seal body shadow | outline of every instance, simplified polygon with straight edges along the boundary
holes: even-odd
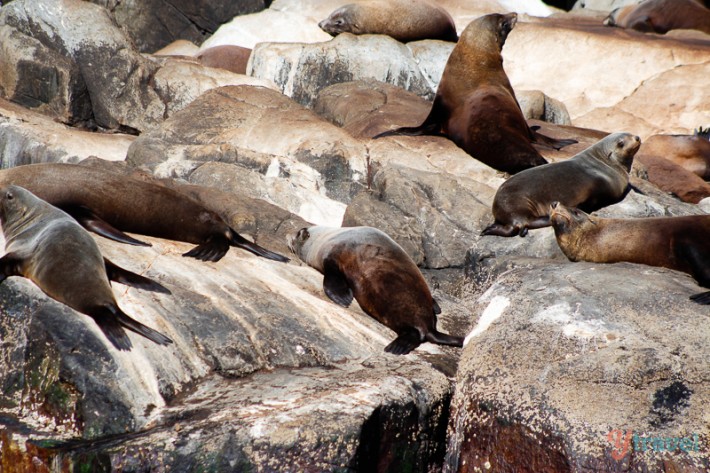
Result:
[[[145,244],[125,234],[127,232],[192,243],[199,245],[183,255],[206,261],[219,261],[231,246],[242,248],[256,255],[285,263],[287,258],[247,240],[230,227],[221,217],[190,197],[165,186],[86,166],[67,164],[32,164],[0,171],[0,185],[12,183],[24,187],[42,199],[68,213],[86,228],[102,236],[129,244]]]
[[[494,14],[481,17],[471,22],[462,33],[447,62],[429,115],[419,126],[398,128],[378,134],[373,139],[397,135],[441,135],[449,138],[471,156],[495,169],[513,174],[529,168],[548,163],[535,148],[533,143],[559,148],[577,142],[573,140],[555,140],[536,132],[528,126],[503,66],[502,47],[517,21],[517,14],[511,13],[506,15]]]
[[[25,189],[15,186],[8,186],[0,189],[0,220],[6,240],[6,253],[0,260],[0,282],[10,276],[22,276],[31,280],[50,297],[80,312],[92,317],[111,343],[119,350],[130,350],[132,345],[124,329],[129,329],[160,345],[173,343],[168,337],[132,319],[118,307],[109,282],[109,274],[116,280],[147,289],[168,292],[164,287],[146,278],[127,271],[104,259],[92,237],[69,215],[41,200]]]
[[[436,316],[440,310],[417,266],[400,246],[384,233],[372,227],[337,228],[317,226],[300,229],[289,241],[289,246],[301,259],[324,275],[323,284],[325,294],[334,302],[346,308],[355,298],[364,312],[396,332],[399,336],[386,347],[385,351],[395,354],[407,354],[425,341],[452,346],[462,346],[463,338],[441,333],[436,328]]]
[[[578,209],[570,208],[554,202],[551,206],[551,219],[559,247],[571,261],[584,261],[600,263],[628,262],[663,267],[684,272],[694,277],[700,286],[710,289],[710,215],[624,219],[596,218]],[[700,304],[710,304],[710,290],[691,296],[692,300]]]
[[[511,177],[501,185],[495,195],[492,210],[495,222],[483,230],[482,235],[492,235],[508,237],[517,235],[525,236],[529,230],[551,226],[549,215],[551,202],[557,202],[591,212],[620,201],[629,190],[629,173],[634,157],[640,146],[640,140],[637,136],[626,133],[616,133],[609,135],[570,159],[525,170]]]

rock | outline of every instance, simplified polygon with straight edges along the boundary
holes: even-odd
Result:
[[[452,407],[445,471],[502,471],[522,469],[541,471],[704,471],[709,467],[705,451],[680,451],[677,444],[670,455],[643,445],[640,438],[689,438],[703,444],[709,433],[703,410],[710,398],[706,347],[703,315],[687,297],[699,288],[689,276],[674,271],[624,263],[609,265],[541,262],[510,270],[498,278],[493,286],[478,300],[479,322],[469,334],[460,365]],[[630,442],[628,450],[623,450],[624,439]]]
[[[161,127],[138,138],[129,149],[127,159],[130,164],[149,170],[160,177],[186,177],[201,164],[212,161],[235,164],[245,168],[240,171],[236,169],[229,186],[240,185],[243,180],[265,183],[270,189],[289,189],[280,202],[287,209],[314,223],[338,226],[345,206],[367,180],[366,153],[363,145],[338,128],[320,119],[317,115],[278,93],[262,87],[237,86],[214,89],[202,95],[187,107],[164,122]]]
[[[456,44],[450,42],[433,40],[426,40],[407,43],[407,46],[410,50],[414,59],[427,82],[431,90],[436,91],[444,70],[447,60]]]
[[[710,196],[710,184],[695,174],[674,163],[669,160],[653,155],[642,155],[637,158],[645,167],[648,176],[648,180],[662,190],[676,196],[682,201],[692,203],[697,203],[701,200]]]
[[[52,162],[77,162],[92,156],[98,156],[105,160],[114,161],[124,160],[130,144],[135,140],[134,136],[116,133],[112,134],[93,133],[79,130],[56,122],[41,114],[28,110],[10,102],[0,99],[0,167],[5,168],[28,164]]]
[[[190,41],[186,40],[176,40],[166,46],[152,53],[155,56],[194,56],[199,52],[199,47]]]
[[[574,9],[583,9],[596,10],[606,12],[610,12],[615,9],[624,6],[638,3],[640,0],[577,0],[573,8]]]
[[[255,77],[272,80],[283,93],[300,103],[308,106],[313,103],[318,92],[325,87],[337,83],[363,79],[374,79],[400,86],[425,98],[433,99],[434,94],[419,70],[409,49],[404,45],[386,36],[380,35],[370,35],[356,36],[346,32],[325,43],[308,44],[304,43],[285,44],[279,43],[260,43],[254,49],[246,73]]]
[[[704,198],[698,203],[698,207],[704,212],[710,214],[710,198]]]
[[[565,105],[561,102],[545,95],[544,93],[538,90],[532,91],[523,91],[516,92],[516,97],[522,110],[523,114],[526,119],[536,119],[560,125],[571,125],[571,121]]]
[[[374,177],[371,190],[365,190],[356,196],[346,210],[343,220],[343,226],[356,226],[365,225],[379,228],[399,243],[418,265],[428,268],[462,267],[467,249],[471,241],[483,229],[490,214],[490,204],[480,200],[477,191],[480,183],[442,172],[436,173],[424,172],[397,165],[384,166]]]
[[[238,2],[197,0],[199,1],[171,0],[168,8],[163,0],[144,0],[140,2],[128,2],[117,0],[90,0],[94,3],[107,7],[112,13],[119,25],[126,30],[141,52],[152,52],[167,45],[176,40],[182,39],[200,44],[223,24],[238,16],[263,10],[267,6],[265,0],[242,0]]]
[[[503,53],[506,71],[515,90],[541,90],[564,103],[574,125],[599,130],[633,132],[643,139],[656,133],[677,133],[688,134],[707,119],[708,98],[697,89],[697,83],[710,74],[710,44],[706,42],[663,37],[650,37],[603,26],[595,21],[565,17],[519,23],[508,37]],[[545,50],[544,58],[538,54]]]

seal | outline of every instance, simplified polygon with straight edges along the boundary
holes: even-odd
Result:
[[[92,318],[114,346],[120,350],[131,350],[132,344],[124,329],[131,330],[160,345],[172,344],[171,339],[129,317],[118,307],[109,283],[109,279],[132,282],[141,287],[162,292],[170,292],[162,286],[148,279],[123,269],[104,259],[95,241],[72,217],[40,199],[21,187],[10,185],[0,189],[0,221],[6,241],[6,253],[0,260],[0,282],[11,276],[22,276],[31,280],[50,297]]]
[[[482,235],[512,236],[519,235],[524,237],[529,230],[550,226],[549,212],[550,204],[555,201],[590,212],[620,201],[628,191],[630,170],[634,156],[640,147],[640,137],[625,133],[615,133],[608,136],[568,160],[548,164],[523,171],[511,177],[500,186],[494,198],[492,209],[495,222],[483,230]]]
[[[508,35],[517,21],[517,14],[511,13],[506,15],[494,14],[483,16],[471,22],[462,33],[447,62],[431,109],[423,123],[415,127],[403,127],[377,134],[373,139],[396,135],[438,135],[447,137],[473,157],[497,170],[513,174],[528,168],[548,163],[534,147],[533,143],[560,148],[576,142],[575,140],[554,140],[533,130],[528,126],[503,66],[502,49]]]
[[[646,0],[640,3],[618,8],[612,11],[602,24],[608,26],[614,26],[631,29],[646,33],[653,33],[664,34],[673,29],[689,29],[698,30],[710,35],[710,11],[701,3],[695,0]]]
[[[455,42],[458,38],[455,25],[452,18],[448,12],[439,6],[424,0],[371,0],[362,2],[347,4],[335,10],[326,19],[321,21],[318,25],[321,29],[332,36],[346,32],[358,35],[367,34],[385,34],[401,42],[407,42],[428,39],[435,39]]]
[[[551,220],[559,247],[571,261],[583,261],[601,263],[630,262],[663,267],[688,273],[696,279],[700,286],[710,289],[710,215],[624,219],[596,218],[578,209],[570,208],[558,203],[553,203],[550,210]],[[710,304],[710,291],[692,295],[691,299],[700,304]]]
[[[437,315],[441,312],[417,266],[402,248],[386,234],[379,230],[371,227],[338,228],[321,226],[311,226],[299,230],[296,234],[289,237],[289,248],[306,263],[324,275],[323,285],[325,294],[335,303],[347,308],[355,298],[364,312],[396,332],[399,336],[386,347],[384,351],[395,354],[407,354],[425,341],[444,345],[463,346],[463,338],[441,333],[436,329]]]
[[[245,239],[234,230],[219,216],[188,196],[168,187],[93,167],[69,164],[31,164],[0,171],[0,185],[15,184],[25,188],[44,200],[68,213],[87,229],[107,238],[135,245],[148,245],[123,233],[128,232],[191,243],[199,245],[183,255],[206,261],[219,261],[231,246],[239,247],[259,256],[284,263],[289,259]]]
[[[710,140],[708,140],[708,131],[699,128],[691,135],[652,135],[645,140],[639,152],[639,156],[654,156],[669,160],[695,174],[706,181],[710,180]]]
[[[241,74],[246,74],[246,67],[252,51],[251,49],[233,45],[221,45],[205,49],[194,56],[199,60],[201,64],[207,67],[218,68]]]

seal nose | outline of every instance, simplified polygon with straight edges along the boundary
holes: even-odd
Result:
[[[551,203],[551,207],[554,211],[555,208],[556,210],[559,204],[559,202],[558,201],[554,201]]]
[[[634,136],[634,140],[638,143],[640,143],[640,139],[639,136]]]

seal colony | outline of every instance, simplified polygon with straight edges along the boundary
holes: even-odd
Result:
[[[525,237],[529,229],[543,228],[551,225],[549,214],[550,205],[555,201],[590,212],[620,201],[628,191],[629,173],[634,157],[640,146],[640,137],[625,133],[616,133],[606,137],[568,160],[544,165],[523,171],[511,177],[501,185],[495,195],[492,210],[495,222],[483,230],[482,235],[494,235],[508,237],[518,235]]]
[[[6,253],[0,260],[0,282],[11,276],[22,276],[31,280],[48,296],[93,319],[111,343],[119,350],[131,350],[132,344],[124,329],[130,330],[160,345],[172,344],[171,339],[131,318],[118,307],[108,278],[145,289],[166,293],[170,291],[157,283],[119,267],[103,258],[95,241],[74,219],[64,212],[48,204],[21,187],[12,185],[0,188],[0,221],[6,241]]]
[[[702,287],[710,288],[710,215],[624,219],[597,218],[577,209],[572,209],[554,202],[551,206],[551,220],[559,247],[570,261],[584,261],[600,263],[630,262],[663,267],[684,272],[693,276]],[[691,299],[700,304],[710,304],[710,290],[691,296]]]
[[[373,139],[398,135],[439,135],[447,137],[473,157],[497,170],[513,174],[547,162],[534,147],[533,142],[558,148],[577,142],[573,140],[555,140],[536,132],[528,126],[503,66],[502,49],[508,35],[517,22],[517,14],[510,13],[505,15],[497,14],[486,15],[471,22],[462,33],[447,62],[429,115],[419,126],[398,128],[378,134]]]
[[[335,303],[347,308],[354,297],[364,312],[396,332],[399,336],[384,348],[386,352],[401,355],[409,353],[425,341],[444,345],[463,346],[463,338],[441,333],[436,328],[437,315],[442,311],[432,296],[427,284],[417,266],[402,248],[384,232],[372,227],[337,228],[321,226],[312,226],[301,229],[289,238],[289,246],[300,259],[324,275],[323,288],[326,295]]]
[[[125,234],[128,232],[197,244],[199,245],[183,255],[206,261],[219,261],[231,246],[242,248],[258,256],[285,263],[289,259],[245,239],[234,230],[217,214],[207,209],[198,202],[174,189],[91,167],[68,164],[32,164],[0,171],[0,185],[14,184],[24,187],[42,199],[68,213],[87,229],[107,238],[135,245],[148,245]]]

